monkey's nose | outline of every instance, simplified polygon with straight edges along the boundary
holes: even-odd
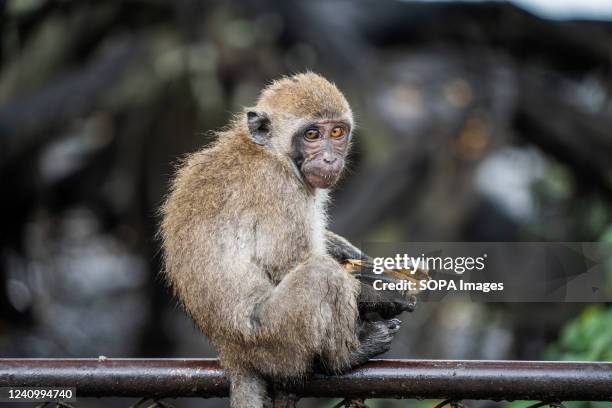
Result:
[[[323,161],[327,164],[332,164],[336,162],[337,161],[337,157],[333,157],[333,156],[331,157],[323,157]]]

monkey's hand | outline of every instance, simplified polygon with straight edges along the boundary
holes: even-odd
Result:
[[[390,319],[406,311],[411,312],[416,308],[416,296],[419,292],[420,281],[428,280],[429,276],[426,270],[419,269],[386,270],[381,274],[373,274],[373,259],[354,246],[346,239],[330,231],[326,231],[326,241],[328,252],[335,259],[350,273],[361,282],[361,291],[359,299],[359,307],[361,319],[370,321]],[[415,290],[374,290],[374,284],[377,280],[379,285],[383,283],[400,284],[405,281],[410,282]]]
[[[376,320],[392,318],[406,311],[411,313],[416,307],[416,296],[419,292],[420,281],[425,281],[429,279],[428,273],[424,270],[418,269],[385,270],[381,273],[374,273],[372,263],[368,261],[354,260],[347,260],[343,265],[345,269],[361,282],[361,290],[359,298],[359,306],[360,316],[365,320]],[[389,284],[394,285],[390,288],[401,288],[401,290],[389,289]]]
[[[415,309],[417,301],[415,295],[393,291],[381,291],[375,290],[373,284],[374,280],[379,280],[384,282],[397,283],[392,280],[384,276],[370,276],[358,272],[356,277],[361,281],[361,289],[358,301],[359,314],[362,319],[368,321],[385,320],[390,319],[404,312],[411,312]]]

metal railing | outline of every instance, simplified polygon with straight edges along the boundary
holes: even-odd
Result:
[[[484,361],[413,360],[374,360],[349,373],[337,376],[316,376],[304,384],[291,386],[286,390],[298,397],[322,397],[345,398],[346,404],[353,400],[362,400],[372,398],[396,398],[441,399],[455,402],[466,399],[495,400],[536,400],[551,404],[566,401],[612,401],[612,363],[606,362]],[[75,387],[77,397],[142,397],[155,401],[171,397],[227,397],[229,388],[227,379],[217,361],[212,359],[0,359],[0,387]]]

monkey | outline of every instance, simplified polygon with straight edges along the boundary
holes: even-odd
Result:
[[[169,194],[162,205],[160,230],[166,279],[186,311],[215,347],[230,381],[230,403],[233,408],[260,407],[269,405],[268,384],[302,381],[314,372],[341,373],[387,351],[401,324],[394,316],[407,308],[402,304],[375,321],[360,319],[359,299],[363,284],[343,269],[339,261],[359,255],[360,251],[342,238],[327,231],[327,208],[330,190],[342,175],[351,142],[354,125],[353,113],[345,97],[335,85],[318,74],[307,72],[276,80],[262,90],[255,106],[244,109],[233,117],[228,127],[216,133],[216,141],[182,160],[171,183]]]

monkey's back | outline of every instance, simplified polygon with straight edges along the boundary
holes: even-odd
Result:
[[[222,139],[213,146],[190,155],[182,164],[172,184],[171,192],[162,209],[162,233],[166,275],[175,292],[199,327],[218,346],[217,339],[235,338],[239,342],[253,335],[254,329],[250,317],[260,294],[277,284],[288,271],[286,265],[297,265],[313,252],[324,253],[324,208],[326,196],[322,191],[317,197],[304,188],[286,165],[261,148],[250,143],[241,135],[235,134]]]

